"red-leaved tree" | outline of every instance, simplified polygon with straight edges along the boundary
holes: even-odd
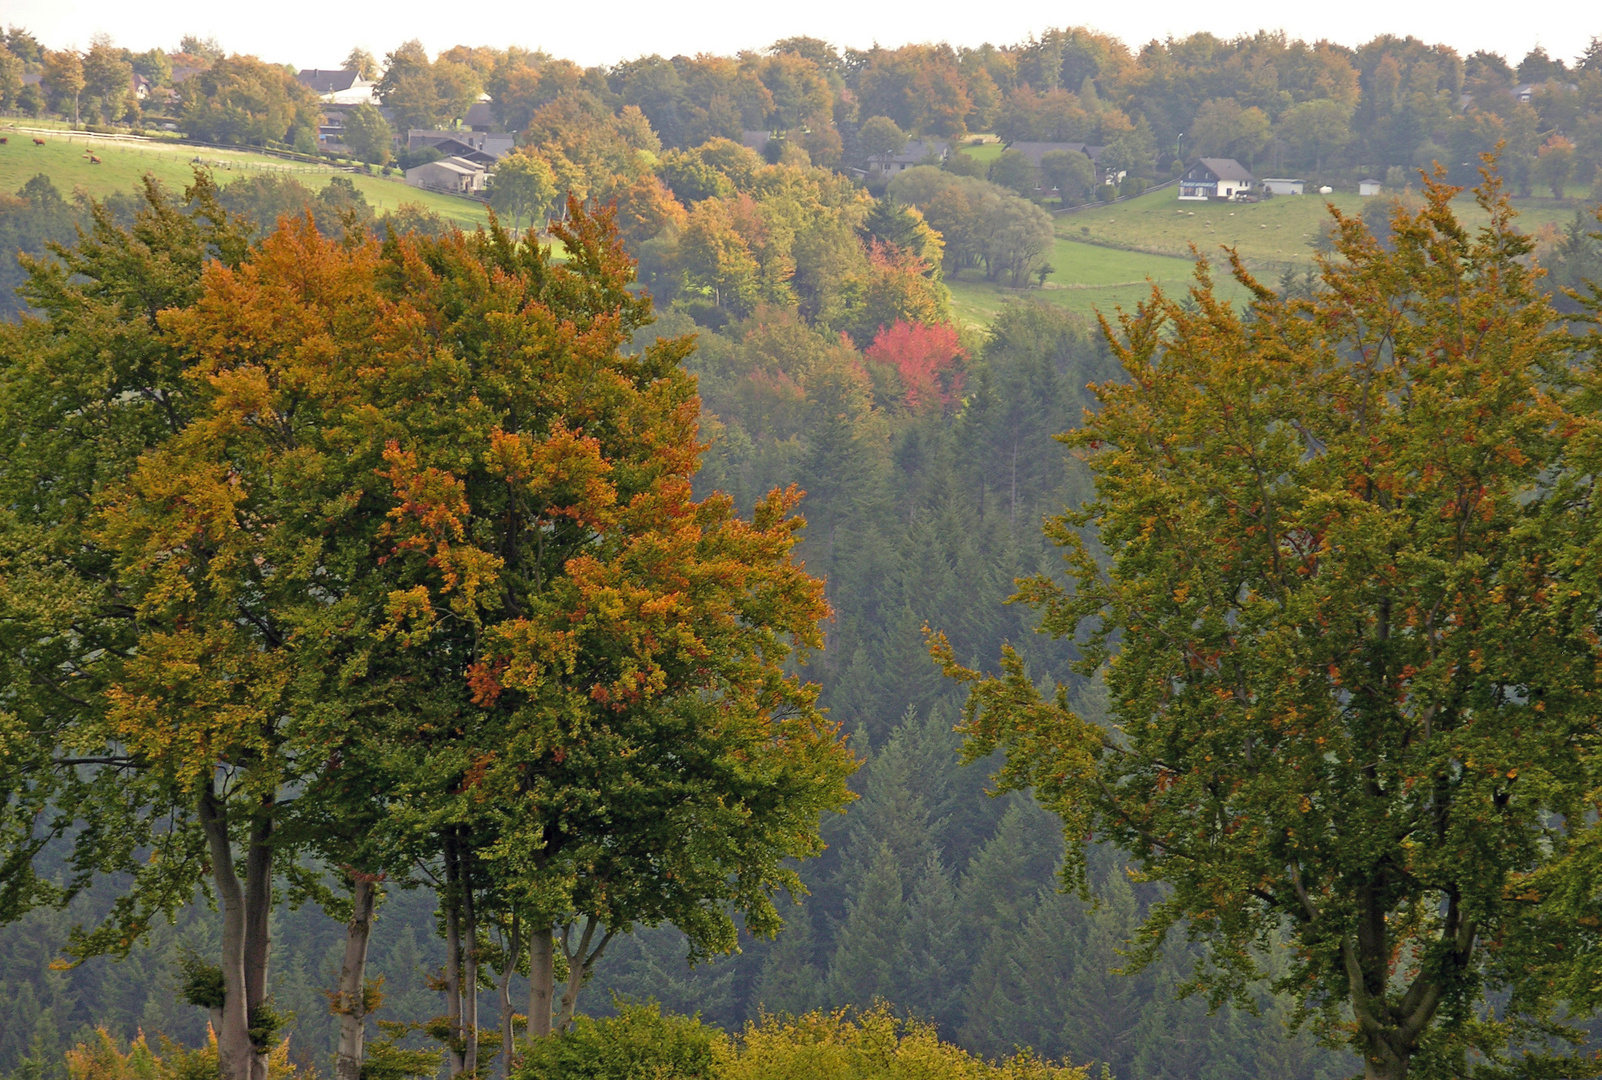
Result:
[[[926,323],[898,320],[888,328],[882,327],[865,353],[868,358],[893,367],[899,376],[907,407],[915,413],[929,413],[948,407],[960,398],[968,355],[960,343],[957,328],[949,322]]]

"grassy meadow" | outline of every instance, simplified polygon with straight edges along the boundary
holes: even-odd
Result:
[[[1347,215],[1360,215],[1371,200],[1354,194],[1278,196],[1253,204],[1179,202],[1174,188],[1165,188],[1125,202],[1093,205],[1053,215],[1057,239],[1048,260],[1054,268],[1043,289],[1011,289],[986,282],[971,270],[949,281],[959,321],[971,326],[985,326],[1006,302],[1019,296],[1046,301],[1091,317],[1098,311],[1111,316],[1116,307],[1130,308],[1150,293],[1151,283],[1171,292],[1187,288],[1194,264],[1193,250],[1221,265],[1225,247],[1235,247],[1250,270],[1272,284],[1286,268],[1311,269],[1318,236],[1329,220],[1330,205]],[[1564,229],[1572,220],[1578,203],[1544,199],[1515,199],[1521,227],[1532,234]],[[1486,217],[1467,193],[1453,203],[1459,219],[1473,227]],[[961,150],[984,161],[993,160],[1003,149],[998,142]],[[1230,299],[1243,300],[1246,291],[1220,273],[1219,291]]]
[[[1360,215],[1371,199],[1352,194],[1278,196],[1256,203],[1216,203],[1180,202],[1170,187],[1121,203],[1097,205],[1056,215],[1057,235],[1103,244],[1174,256],[1187,255],[1192,245],[1206,255],[1225,247],[1236,247],[1250,268],[1277,272],[1288,264],[1301,268],[1310,265],[1319,233],[1329,220],[1329,205],[1348,215]],[[1522,229],[1533,234],[1549,224],[1562,228],[1572,220],[1577,204],[1548,199],[1514,200]],[[1483,222],[1486,216],[1467,193],[1453,202],[1458,218],[1472,227]]]
[[[983,281],[971,270],[948,282],[953,295],[955,314],[962,323],[972,326],[986,326],[1003,305],[1016,297],[1045,301],[1093,319],[1098,311],[1112,318],[1117,308],[1132,309],[1136,303],[1149,296],[1153,283],[1170,293],[1184,292],[1193,277],[1193,258],[1115,249],[1059,235],[1048,258],[1054,269],[1043,288],[1014,289]],[[1229,299],[1241,299],[1246,291],[1228,280],[1219,283],[1219,292]]]
[[[475,201],[409,187],[398,178],[343,172],[336,168],[289,161],[261,154],[199,147],[176,140],[109,140],[62,132],[43,135],[45,146],[34,145],[30,133],[0,127],[8,142],[0,147],[0,192],[14,192],[35,175],[45,173],[65,197],[78,188],[96,197],[133,190],[147,172],[174,189],[189,183],[194,163],[210,168],[220,185],[242,176],[269,173],[290,175],[315,190],[336,174],[348,177],[379,214],[405,203],[415,203],[467,229],[487,220],[483,206]],[[97,166],[89,161],[90,150],[102,160]]]

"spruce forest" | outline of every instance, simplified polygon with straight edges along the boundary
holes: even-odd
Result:
[[[733,56],[649,56],[592,69],[525,48],[351,50],[336,93],[308,72],[192,37],[173,49],[55,48],[12,25],[0,42],[0,240],[0,1076],[16,1080],[936,1080],[1313,1080],[1602,1076],[1602,341],[1602,38],[1579,57],[1505,56],[1386,36],[1355,47],[1270,33],[1126,43],[1085,29],[1048,30],[1020,44],[844,49],[803,37]],[[1080,305],[1081,275],[1119,258],[1171,258],[1171,230],[1292,204],[1318,208],[1301,239],[1197,244],[1188,280]],[[462,187],[428,186],[450,161]]]

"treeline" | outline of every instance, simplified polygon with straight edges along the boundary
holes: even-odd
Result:
[[[1268,31],[1226,40],[1204,33],[1132,49],[1117,39],[1081,28],[1051,29],[1023,43],[959,48],[943,44],[842,51],[818,39],[794,38],[739,56],[650,56],[590,69],[534,50],[457,46],[432,58],[414,41],[377,60],[358,48],[345,63],[377,80],[384,116],[361,114],[362,151],[375,161],[389,158],[388,133],[452,125],[485,94],[498,121],[553,170],[561,188],[606,198],[632,178],[617,166],[615,143],[652,153],[651,142],[673,151],[763,132],[770,160],[804,160],[830,169],[865,168],[912,137],[942,142],[991,131],[1008,141],[1084,142],[1104,146],[1103,168],[1141,180],[1172,175],[1175,163],[1197,156],[1233,156],[1260,173],[1271,171],[1334,179],[1444,164],[1457,182],[1472,182],[1478,154],[1505,145],[1504,170],[1521,194],[1592,187],[1602,156],[1602,48],[1595,42],[1572,62],[1537,49],[1518,59],[1482,49],[1464,57],[1449,47],[1386,35],[1356,47],[1295,40]],[[138,123],[143,110],[168,114],[200,138],[315,148],[317,101],[287,70],[187,37],[176,51],[131,52],[100,39],[84,54],[46,49],[24,30],[12,28],[0,53],[0,108]],[[135,75],[147,86],[142,98],[133,91]]]
[[[281,217],[310,214],[324,231],[341,237],[350,229],[366,229],[381,237],[396,232],[441,236],[451,228],[441,217],[411,202],[379,215],[350,180],[334,175],[321,189],[312,189],[292,176],[244,176],[217,190],[218,206],[241,219],[247,235],[255,236],[271,229]],[[73,245],[81,230],[93,227],[95,201],[79,190],[65,196],[46,174],[40,173],[10,195],[0,194],[0,250],[7,254],[0,262],[0,320],[14,319],[28,308],[20,289],[28,276],[22,258],[48,258],[52,245]],[[120,225],[131,224],[142,202],[131,192],[111,195],[98,204]]]

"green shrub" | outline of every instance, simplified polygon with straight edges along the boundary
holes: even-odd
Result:
[[[765,1017],[761,1023],[749,1025],[738,1039],[722,1048],[717,1080],[1088,1080],[1084,1068],[1052,1064],[1025,1050],[999,1062],[986,1062],[951,1044],[940,1041],[933,1024],[899,1019],[883,1004],[852,1017],[847,1009],[829,1013],[815,1012],[799,1017]]]
[[[570,1032],[529,1042],[515,1080],[709,1080],[716,1076],[715,1065],[726,1039],[717,1029],[702,1023],[698,1017],[663,1015],[656,1004],[624,1006],[620,1015],[599,1020],[579,1016]]]

